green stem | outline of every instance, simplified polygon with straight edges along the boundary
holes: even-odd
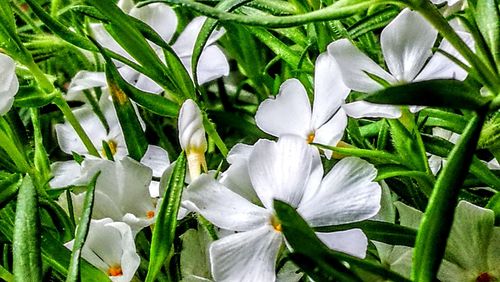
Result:
[[[33,60],[30,61],[32,62],[26,62],[24,63],[29,69],[41,88],[45,91],[46,94],[52,93],[56,90],[53,84],[47,77],[45,74]]]
[[[41,127],[39,117],[39,112],[37,108],[31,108],[31,116],[34,132],[34,142],[35,148],[34,163],[36,168],[41,175],[42,179],[40,180],[45,181],[49,179],[51,173],[50,166],[50,162],[47,153],[43,144],[43,140]]]
[[[483,84],[495,93],[498,93],[500,89],[500,81],[495,73],[484,64],[481,60],[467,45],[458,35],[453,28],[439,11],[433,3],[427,0],[410,1],[409,6],[413,9],[417,11],[438,30],[445,39],[449,41],[452,46],[461,54],[478,73],[481,79]]]
[[[61,93],[59,91],[59,96],[54,99],[54,104],[56,104],[59,108],[67,120],[71,125],[79,137],[90,154],[97,157],[100,157],[99,153],[85,131],[76,118],[74,114],[64,98],[63,98]]]

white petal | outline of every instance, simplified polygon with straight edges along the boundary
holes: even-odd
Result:
[[[418,229],[422,219],[423,215],[424,214],[420,211],[401,202],[395,202],[394,205],[396,207],[399,214],[399,220],[401,225],[403,226],[412,228],[416,230]]]
[[[399,118],[402,114],[400,106],[387,105],[383,104],[378,104],[362,101],[357,101],[351,103],[345,104],[342,106],[348,116],[355,118],[373,117],[388,118]]]
[[[482,208],[469,203],[465,201],[460,201],[455,212],[455,217],[450,235],[448,239],[445,258],[449,261],[458,265],[465,269],[474,270],[478,270],[487,264],[487,257],[489,241],[492,234],[495,218],[494,211]]]
[[[189,23],[172,46],[175,51],[179,57],[188,57],[192,56],[193,51],[196,40],[201,29],[205,21],[206,21],[206,17],[196,17]],[[219,30],[212,33],[206,45],[207,46],[211,45],[216,41],[224,34],[224,30]]]
[[[316,232],[317,237],[330,248],[334,250],[346,253],[350,255],[355,256],[361,258],[365,258],[368,244],[368,241],[366,236],[361,229],[351,229],[349,230],[327,233]]]
[[[338,142],[342,139],[345,129],[347,125],[347,116],[344,110],[341,107],[336,114],[325,124],[318,129],[315,134],[314,142],[317,143],[332,146],[336,146]],[[329,150],[325,150],[325,154],[329,159],[332,153],[330,150]]]
[[[14,60],[8,56],[4,54],[0,53],[0,70],[2,74],[0,77],[0,93],[2,93],[7,92],[10,88],[10,86],[15,79],[17,82],[17,77],[15,73],[16,66]],[[15,93],[12,93],[8,96],[14,96]],[[17,88],[16,91],[17,93]]]
[[[0,116],[5,114],[10,110],[13,105],[14,101],[14,97],[4,97],[0,96]]]
[[[372,180],[377,176],[377,172],[373,165],[361,159],[352,157],[348,157],[339,161],[324,178],[318,191],[305,191],[305,194],[310,193],[315,193],[311,196],[304,195],[305,200],[301,202],[297,210],[312,226],[319,226],[336,225],[340,224],[360,221],[376,215],[380,208],[381,190],[380,185]]]
[[[200,58],[198,62],[197,71],[197,82],[201,85],[207,82],[212,81],[223,76],[229,75],[229,64],[227,59],[225,55],[222,51],[218,46],[213,45],[205,48],[201,54]],[[191,75],[191,63],[190,61],[188,66],[185,66]],[[191,61],[191,56],[189,60]]]
[[[242,161],[248,161],[248,160],[253,149],[253,145],[249,145],[241,143],[237,143],[239,144],[234,145],[229,152],[226,158],[229,164],[234,164],[235,162]]]
[[[346,39],[342,39],[331,43],[328,47],[328,52],[335,60],[339,66],[343,81],[347,87],[355,91],[368,93],[377,91],[384,87],[369,77],[366,73],[373,74],[381,78],[390,83],[395,83],[396,81],[391,75],[384,70],[366,55],[359,50],[350,42]]]
[[[314,97],[312,115],[312,125],[317,129],[327,122],[339,108],[351,90],[344,85],[338,66],[332,57],[325,52],[318,57],[315,67],[314,88]]]
[[[263,226],[257,229],[228,236],[213,243],[210,248],[210,258],[212,266],[212,272],[213,276],[216,281],[225,281],[229,282],[236,281],[254,282],[275,281],[276,277],[275,273],[275,269],[278,251],[282,241],[281,234],[277,233],[269,226]]]
[[[136,62],[135,59],[122,48],[107,31],[104,27],[104,25],[99,23],[99,24],[92,23],[91,25],[90,23],[90,28],[92,32],[92,34],[96,40],[102,47],[106,48],[123,56],[128,59],[133,61]]]
[[[179,132],[179,141],[182,149],[184,149],[188,153],[193,150],[203,153],[207,150],[207,143],[205,135],[205,132],[202,120],[202,115],[200,110],[196,103],[192,99],[187,99],[183,104],[179,112],[178,126]]]
[[[394,20],[385,27],[381,34],[381,46],[388,68],[393,76],[399,81],[406,82],[412,81],[420,71],[427,60],[432,54],[431,49],[437,37],[437,30],[432,27],[424,18],[417,13],[405,8]]]
[[[139,89],[146,92],[157,94],[161,93],[163,90],[163,88],[157,84],[157,83],[147,76],[143,74],[139,74],[139,75],[136,82],[135,82],[134,86]]]
[[[260,201],[252,185],[248,171],[248,161],[241,161],[234,164],[230,165],[228,169],[221,175],[220,182],[229,189],[251,202],[255,204],[260,204]]]
[[[162,147],[152,145],[148,145],[147,151],[142,158],[140,162],[141,163],[152,169],[154,177],[160,177],[170,164],[168,153]]]
[[[294,134],[306,139],[311,132],[312,128],[310,127],[311,121],[311,108],[307,93],[303,85],[296,79],[289,79],[281,85],[279,93],[275,99],[268,99],[261,103],[257,111],[255,119],[258,127],[267,133],[277,137],[286,134]]]
[[[245,231],[254,229],[267,223],[270,217],[270,212],[263,208],[255,205],[239,195],[226,188],[215,180],[211,176],[204,174],[199,177],[192,183],[188,187],[184,192],[183,199],[183,205],[198,212],[214,224],[219,227],[226,229],[238,231]]]
[[[134,17],[142,21],[148,25],[159,34],[164,41],[168,43],[171,39],[176,30],[177,26],[177,17],[175,13],[172,8],[167,5],[163,3],[153,3],[139,8],[135,7],[131,9],[129,14]]]
[[[268,209],[272,209],[273,205],[273,199],[278,199],[286,202],[295,207],[298,205],[302,197],[311,172],[313,155],[317,154],[317,150],[310,146],[302,139],[291,135],[281,137],[277,142],[272,142],[260,139],[255,145],[249,161],[249,174],[254,188],[261,201]]]
[[[78,184],[82,175],[80,163],[79,165],[76,161],[66,161],[62,162],[56,162],[51,165],[51,170],[54,177],[49,181],[51,188],[60,188],[72,185]]]
[[[105,74],[104,72],[79,71],[72,79],[65,97],[69,101],[75,100],[77,101],[81,101],[85,102],[86,100],[85,96],[82,93],[83,90],[91,89],[97,87],[106,87],[107,85]]]
[[[439,52],[436,52],[432,57],[424,68],[420,73],[415,79],[415,81],[421,81],[435,79],[449,79],[464,80],[467,76],[468,73],[462,68],[456,64],[447,57]],[[466,63],[466,61],[452,45],[448,41],[444,39],[440,44],[439,48],[460,60],[461,62]],[[470,33],[457,31],[457,33],[465,42],[469,47],[473,49],[474,45],[473,37],[469,34]]]

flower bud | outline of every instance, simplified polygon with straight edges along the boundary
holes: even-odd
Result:
[[[204,155],[207,149],[207,143],[205,135],[205,130],[203,125],[201,111],[193,100],[187,99],[183,104],[180,110],[178,123],[180,144],[182,149],[186,152],[188,163],[191,179],[193,180],[199,176],[202,168],[207,172],[207,167]]]
[[[9,111],[12,106],[14,101],[14,97],[19,89],[19,83],[15,71],[16,66],[14,60],[8,56],[0,53],[0,111],[0,115],[3,115]]]

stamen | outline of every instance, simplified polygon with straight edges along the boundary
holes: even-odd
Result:
[[[270,219],[270,222],[273,228],[276,232],[281,233],[282,231],[282,225],[280,221],[276,216],[272,215]]]
[[[111,276],[121,276],[123,275],[122,271],[121,266],[110,266],[108,270],[108,275]]]
[[[153,211],[147,211],[146,216],[149,220],[150,219],[154,217],[155,216],[155,212]]]
[[[116,141],[112,140],[109,140],[105,142],[107,143],[111,153],[113,156],[115,155],[117,151],[117,147],[118,145]],[[103,156],[106,156],[106,153],[104,148],[102,148],[102,152],[101,152]]]
[[[313,142],[315,137],[315,133],[313,132],[311,132],[307,137],[306,142],[307,140],[308,145],[309,144]]]

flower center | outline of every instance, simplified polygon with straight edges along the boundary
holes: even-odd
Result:
[[[146,216],[149,220],[150,219],[154,217],[155,216],[155,212],[150,210],[151,211],[147,211]]]
[[[273,228],[276,232],[281,233],[282,231],[282,225],[279,219],[274,215],[272,215],[270,219],[270,222]]]
[[[491,276],[489,273],[485,272],[484,272],[480,274],[479,275],[476,279],[476,282],[491,282],[496,281],[495,277]]]
[[[121,276],[123,275],[122,271],[121,266],[110,266],[108,270],[108,275],[111,276]]]
[[[109,148],[111,153],[113,156],[115,155],[117,151],[117,147],[118,145],[116,141],[112,140],[111,140],[106,141],[106,142]],[[105,156],[106,156],[106,152],[104,146],[102,149],[102,155]]]
[[[310,132],[312,133],[308,133],[310,134],[308,135],[306,140],[308,144],[312,143],[313,142],[315,137],[315,133],[314,132]]]

